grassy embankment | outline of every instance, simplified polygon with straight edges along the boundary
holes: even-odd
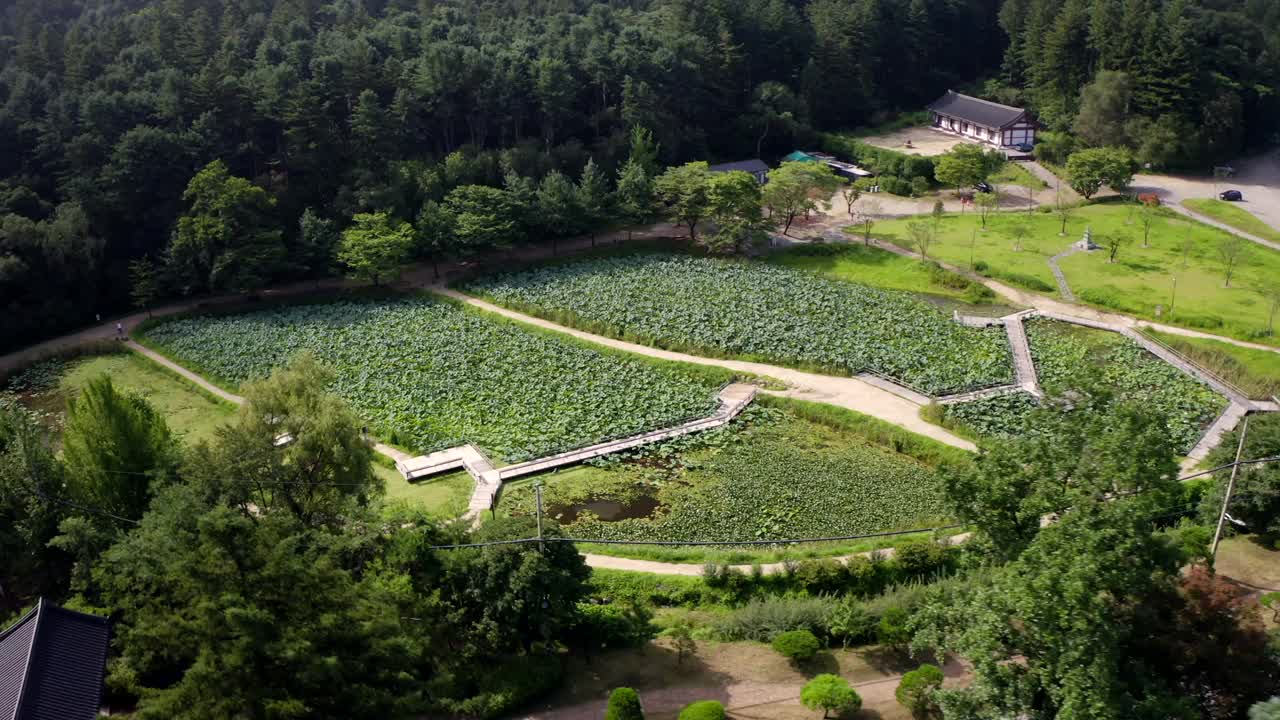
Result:
[[[1185,199],[1182,204],[1193,211],[1204,215],[1224,223],[1244,232],[1275,242],[1280,242],[1280,232],[1252,214],[1233,203],[1211,198]]]
[[[1243,347],[1220,341],[1147,330],[1149,335],[1168,345],[1210,371],[1241,389],[1254,398],[1267,399],[1280,393],[1280,353]]]

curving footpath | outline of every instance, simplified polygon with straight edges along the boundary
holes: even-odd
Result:
[[[227,391],[211,383],[201,376],[174,362],[163,355],[132,340],[127,340],[124,345],[132,351],[144,356],[153,362],[171,371],[218,398],[236,405],[241,405],[246,401],[243,397]],[[407,460],[409,456],[396,449],[378,442],[374,447],[375,451],[397,462]]]
[[[588,553],[582,553],[587,565],[594,568],[618,570],[656,574],[691,576],[700,576],[704,574],[705,564],[681,563],[643,560]],[[882,549],[825,558],[846,564],[851,559],[859,557],[871,558],[877,556],[886,559],[893,558],[896,548],[889,547]],[[784,562],[759,564],[760,572],[765,575],[781,574],[786,572],[788,563]],[[966,532],[945,538],[942,544],[957,545],[965,543],[973,534]],[[730,565],[731,569],[750,574],[756,566],[751,564]]]
[[[790,389],[783,391],[762,391],[774,395],[830,404],[869,415],[946,444],[970,451],[977,451],[975,444],[920,418],[920,404],[858,378],[821,375],[763,363],[709,358],[654,348],[590,333],[505,308],[443,286],[437,285],[430,288],[433,292],[479,309],[532,325],[562,333],[597,344],[637,354],[666,360],[721,367],[738,372],[770,377],[785,383]]]

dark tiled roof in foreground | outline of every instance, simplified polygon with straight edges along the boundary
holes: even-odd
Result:
[[[1015,121],[1025,113],[1024,109],[1008,106],[961,94],[948,90],[946,94],[928,106],[929,110],[945,115],[964,120],[984,127],[1001,128]]]
[[[41,600],[38,606],[0,634],[0,720],[93,720],[98,714],[109,638],[109,625],[107,619],[57,607]]]
[[[719,172],[742,171],[752,173],[767,172],[769,169],[768,165],[759,159],[751,159],[749,160],[712,165],[708,169],[712,172]]]

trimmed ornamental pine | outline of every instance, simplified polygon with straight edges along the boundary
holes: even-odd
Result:
[[[604,720],[644,720],[644,715],[638,693],[634,689],[627,687],[620,687],[613,690],[609,698]]]
[[[720,702],[712,700],[705,700],[692,703],[684,708],[678,716],[678,720],[725,720],[726,715],[724,707]]]
[[[820,674],[807,683],[801,690],[801,702],[807,709],[823,711],[823,718],[856,712],[861,708],[862,700],[859,694],[852,688],[847,680],[835,674]]]
[[[606,352],[425,297],[285,306],[232,316],[201,316],[164,322],[147,331],[146,338],[183,365],[232,386],[263,377],[301,351],[309,351],[336,373],[330,389],[345,400],[377,433],[416,452],[428,452],[471,442],[499,460],[516,462],[711,415],[718,407],[716,380]]]
[[[807,630],[796,630],[782,633],[775,637],[772,643],[772,648],[780,654],[795,662],[804,662],[812,659],[822,647],[815,634]]]
[[[751,261],[662,254],[639,255],[583,260],[484,278],[470,285],[470,289],[503,305],[596,331],[670,349],[765,359],[769,362],[846,374],[874,371],[934,394],[950,394],[975,387],[1012,383],[1013,372],[1007,340],[1002,328],[962,328],[947,313],[909,293],[883,290],[852,282],[823,278],[813,273]]]

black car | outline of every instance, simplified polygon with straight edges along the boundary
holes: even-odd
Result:
[[[989,183],[985,182],[979,182],[974,185],[974,189],[980,192],[984,193],[988,193],[992,192],[992,187]]]
[[[1023,143],[1016,146],[1017,150],[1024,153],[1030,153],[1034,151],[1034,146],[1030,143]]]
[[[1243,201],[1243,194],[1238,190],[1231,189],[1233,190],[1227,190],[1219,194],[1220,199],[1224,201]]]

